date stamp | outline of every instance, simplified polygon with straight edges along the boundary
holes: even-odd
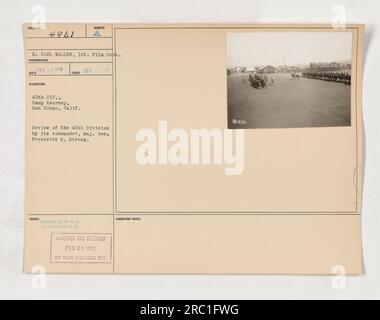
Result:
[[[104,233],[51,233],[50,254],[50,262],[60,264],[112,264],[112,234]]]

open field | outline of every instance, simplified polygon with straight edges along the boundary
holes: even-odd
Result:
[[[292,80],[290,74],[279,74],[267,75],[273,78],[274,84],[264,89],[255,89],[251,87],[248,78],[248,74],[241,74],[227,77],[228,85],[228,125],[230,129],[247,128],[279,128],[312,127],[351,126],[351,86],[339,83],[301,78],[298,80]]]

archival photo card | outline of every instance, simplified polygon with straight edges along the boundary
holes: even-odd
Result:
[[[352,32],[293,32],[232,32],[227,34],[227,80],[228,102],[228,129],[280,128],[335,127],[351,126],[351,79],[352,57]]]
[[[365,29],[363,25],[347,25],[345,29],[337,30],[328,25],[180,24],[110,24],[101,23],[48,23],[42,29],[30,24],[24,24],[26,117],[25,240],[24,271],[28,273],[151,274],[330,275],[337,272],[352,275],[363,274],[361,230],[363,158],[362,85]],[[229,119],[227,114],[227,81]]]

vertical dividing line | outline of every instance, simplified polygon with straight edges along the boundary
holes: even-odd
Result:
[[[115,40],[114,33],[114,27],[113,25],[111,26],[112,30],[112,125],[113,129],[112,134],[112,155],[113,187],[113,193],[112,191],[113,197],[113,213],[112,215],[113,223],[113,273],[115,273],[115,136],[116,132],[115,127],[115,53],[114,38]]]
[[[114,163],[115,167],[115,176],[114,174],[115,182],[115,212],[116,214],[118,209],[118,205],[117,180],[118,169],[117,162],[117,77],[116,79],[117,71],[117,50],[116,33],[117,29],[114,29],[113,34],[113,41],[114,60],[114,87],[115,85],[114,92],[114,105],[115,121],[114,126],[115,124],[115,143],[114,145],[115,149],[114,153],[115,159]]]
[[[359,43],[362,36],[360,29],[361,28],[357,28],[356,37],[356,62],[355,60],[356,68],[355,81],[356,85],[355,92],[355,115],[356,147],[356,178],[355,176],[356,182],[356,213],[358,213],[359,207],[358,203],[359,199],[359,189],[361,192],[361,182],[359,182],[359,176],[362,179],[361,175],[359,175],[359,152],[363,152],[363,149],[359,150],[358,127],[358,110],[360,102],[363,101],[358,99],[362,97],[361,91],[361,87],[359,89],[358,83],[359,85],[358,78],[358,72],[359,58],[360,56],[360,63],[362,59]],[[352,66],[351,68],[351,89],[352,87]],[[361,77],[361,85],[363,80]],[[361,136],[362,134],[362,129],[361,130]],[[360,193],[360,197],[362,196]],[[361,209],[360,207],[360,211],[362,211]],[[362,114],[362,108],[361,111]]]

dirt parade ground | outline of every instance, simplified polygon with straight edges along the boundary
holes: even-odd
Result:
[[[334,82],[302,78],[293,80],[290,73],[267,74],[269,79],[267,88],[254,89],[248,79],[248,74],[241,74],[228,76],[228,124],[230,129],[247,128],[289,128],[312,127],[351,126],[351,86],[346,84]],[[273,77],[273,84],[270,83]]]

